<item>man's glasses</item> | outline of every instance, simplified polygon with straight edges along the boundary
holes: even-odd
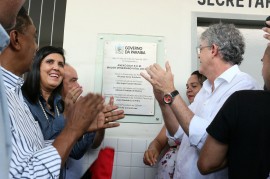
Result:
[[[201,47],[196,47],[197,49],[197,54],[199,55],[204,48],[210,47],[212,46],[205,46]]]

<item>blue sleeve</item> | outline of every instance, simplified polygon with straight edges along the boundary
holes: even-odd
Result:
[[[65,119],[62,113],[58,116],[54,118],[54,117],[49,114],[48,112],[46,113],[50,121],[50,124],[47,120],[39,104],[33,104],[29,103],[26,99],[26,101],[36,121],[38,121],[42,131],[45,140],[50,140],[54,139],[60,134],[63,129],[65,125]],[[91,132],[93,133],[87,133],[79,140],[77,142],[74,146],[69,156],[73,158],[78,160],[78,159],[82,158],[85,153],[92,144],[95,136],[95,132]]]
[[[71,157],[78,160],[78,159],[82,158],[85,153],[92,144],[95,136],[95,132],[91,132],[93,133],[88,133],[84,134],[84,136],[78,141],[77,142],[74,146],[70,154],[70,158]]]

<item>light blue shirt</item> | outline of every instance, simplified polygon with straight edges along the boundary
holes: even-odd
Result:
[[[60,169],[61,165],[61,158],[58,153],[58,152],[54,146],[50,145],[52,141],[48,141],[44,140],[42,132],[37,121],[35,121],[33,116],[29,108],[25,102],[22,95],[21,86],[23,83],[23,79],[2,68],[1,69],[3,75],[3,79],[7,100],[8,108],[10,119],[11,138],[12,146],[11,158],[9,168],[9,178],[59,178]]]
[[[32,103],[25,98],[25,102],[29,107],[32,114],[35,120],[38,121],[43,134],[45,140],[51,140],[56,138],[60,134],[63,129],[65,124],[65,120],[61,108],[63,108],[60,102],[62,98],[59,94],[54,97],[54,114],[50,111],[46,105],[46,102],[42,96],[39,96],[39,101],[35,103]],[[70,156],[77,160],[69,159],[66,163],[62,170],[59,178],[63,178],[67,179],[70,178],[74,179],[78,178],[79,179],[82,173],[82,161],[78,160],[82,157],[92,144],[95,136],[95,132],[84,134],[83,138],[76,143],[71,151]]]
[[[0,178],[3,179],[8,178],[9,165],[10,161],[11,149],[11,139],[10,126],[10,122],[8,112],[6,95],[4,87],[2,75],[2,71],[0,69],[0,157],[1,161],[0,170]],[[9,37],[2,25],[0,23],[0,53],[8,46],[9,42]]]
[[[9,44],[10,40],[9,36],[5,30],[0,23],[0,54]]]

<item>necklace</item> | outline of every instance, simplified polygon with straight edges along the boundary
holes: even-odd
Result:
[[[42,104],[39,99],[39,105],[40,105],[45,116],[49,124],[50,124],[49,118],[48,117]],[[57,105],[56,108],[57,114],[59,117],[59,111]]]

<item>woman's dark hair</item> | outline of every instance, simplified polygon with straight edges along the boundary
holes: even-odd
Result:
[[[203,85],[203,83],[207,78],[203,75],[197,70],[191,73],[193,74],[190,75],[196,75],[198,78],[199,83],[202,85]]]
[[[26,79],[22,87],[22,92],[25,98],[31,103],[36,103],[38,100],[41,93],[40,78],[40,69],[41,63],[44,59],[47,56],[53,53],[56,53],[62,55],[65,63],[64,51],[62,47],[45,46],[37,51],[34,60],[32,67],[30,71],[27,75]],[[61,95],[61,91],[63,86],[63,80],[58,87],[54,89],[48,99],[48,103],[51,107],[53,111],[54,106],[53,102],[57,94]]]

